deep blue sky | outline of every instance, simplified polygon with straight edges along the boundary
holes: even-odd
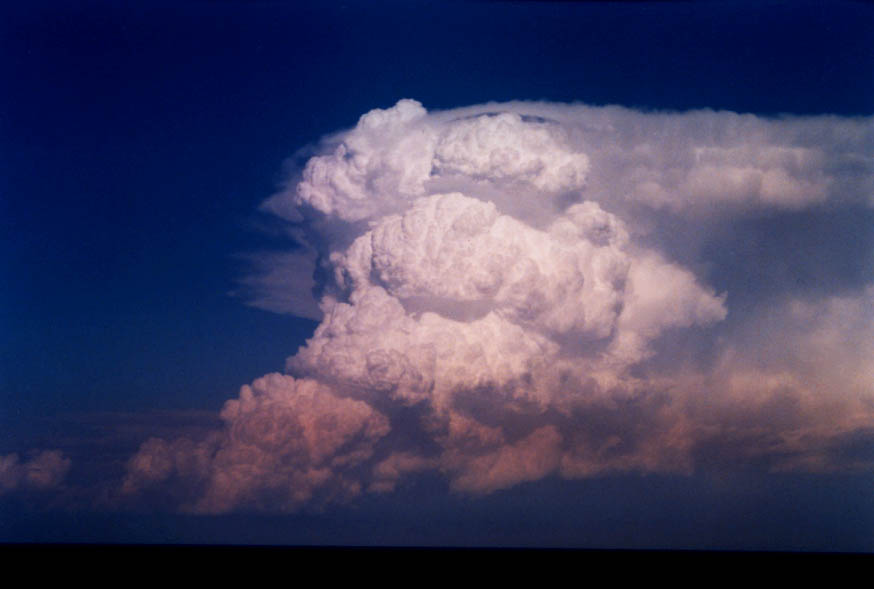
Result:
[[[0,427],[0,455],[51,442],[70,415],[168,410],[215,410],[244,383],[281,366],[313,330],[314,322],[248,308],[228,294],[246,269],[236,254],[283,245],[260,230],[256,207],[278,187],[285,158],[329,132],[354,125],[361,114],[411,96],[431,110],[505,99],[533,99],[678,110],[705,107],[763,114],[874,114],[874,6],[859,2],[702,2],[648,3],[410,2],[5,3],[0,14]]]

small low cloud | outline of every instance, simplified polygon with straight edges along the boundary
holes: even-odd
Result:
[[[71,460],[58,450],[45,450],[30,452],[23,461],[16,452],[0,457],[0,495],[20,490],[46,490],[55,488],[62,484],[71,466]]]

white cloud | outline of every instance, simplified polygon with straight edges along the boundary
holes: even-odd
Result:
[[[372,217],[398,206],[410,198],[424,193],[423,184],[430,174],[432,156],[436,140],[436,130],[426,122],[426,111],[417,101],[402,100],[394,108],[385,110],[377,109],[362,116],[357,126],[343,136],[330,153],[311,158],[304,170],[300,182],[267,202],[268,209],[281,210],[287,200],[293,205],[305,204],[322,213],[352,221]]]
[[[444,473],[458,492],[487,493],[546,476],[581,477],[628,470],[686,472],[723,455],[751,462],[766,458],[772,468],[815,468],[846,463],[846,441],[874,430],[874,394],[868,358],[874,354],[871,293],[787,304],[785,312],[767,308],[722,330],[714,363],[651,362],[667,334],[698,333],[722,324],[731,311],[731,292],[718,294],[701,272],[707,260],[685,265],[660,249],[654,215],[669,215],[681,225],[765,211],[772,213],[827,206],[869,206],[874,132],[873,120],[826,117],[765,119],[725,112],[644,113],[622,108],[513,103],[429,113],[416,101],[402,100],[393,108],[366,113],[355,128],[331,137],[287,189],[264,205],[293,224],[306,221],[327,276],[319,306],[324,317],[310,340],[286,364],[291,376],[269,375],[248,386],[222,412],[226,427],[204,441],[150,439],[131,461],[124,489],[129,493],[184,482],[186,509],[212,512],[248,508],[292,510],[313,501],[341,500],[363,491],[389,492],[406,476],[429,469]],[[281,290],[298,282],[300,267],[315,268],[315,253],[284,256],[263,274],[261,306],[301,313],[308,299]],[[394,435],[399,414],[417,435]],[[855,457],[854,468],[874,461]]]
[[[546,193],[582,189],[589,166],[589,157],[573,148],[559,126],[548,122],[526,122],[518,113],[502,112],[493,116],[481,116],[458,120],[447,126],[436,145],[432,160],[432,176],[465,176],[502,186],[517,184],[526,185]]]

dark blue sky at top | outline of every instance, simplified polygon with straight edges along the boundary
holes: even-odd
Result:
[[[615,104],[653,109],[713,108],[764,114],[871,114],[874,110],[874,6],[859,2],[678,2],[654,3],[410,2],[57,2],[5,3],[0,12],[0,421],[0,453],[16,451],[32,417],[70,413],[219,408],[241,385],[266,372],[278,370],[312,332],[315,322],[249,308],[228,294],[246,270],[237,254],[286,245],[263,230],[256,206],[278,188],[285,159],[329,132],[354,125],[360,114],[410,96],[431,109],[516,99]]]
[[[540,99],[672,109],[709,108],[761,113],[870,113],[874,104],[873,10],[863,3],[781,3],[632,3],[628,4],[412,2],[288,3],[187,2],[179,3],[84,3],[6,4],[0,32],[0,74],[5,83],[0,99],[0,150],[2,313],[2,399],[6,411],[41,412],[99,408],[216,406],[243,381],[281,366],[314,324],[249,309],[227,295],[245,268],[233,254],[275,245],[254,230],[256,205],[277,188],[284,159],[327,132],[353,125],[362,112],[412,96],[433,110],[493,100]]]

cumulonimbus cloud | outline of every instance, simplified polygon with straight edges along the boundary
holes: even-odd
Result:
[[[309,236],[291,259],[310,261],[269,267],[272,305],[276,287],[297,282],[284,274],[305,266],[310,283],[318,267],[321,325],[286,365],[287,374],[270,374],[245,387],[222,411],[225,427],[204,440],[148,440],[130,461],[123,491],[129,495],[174,487],[181,508],[202,512],[259,509],[289,510],[370,492],[389,492],[406,477],[425,470],[443,473],[457,492],[487,493],[551,475],[575,478],[614,472],[692,472],[703,465],[750,461],[775,469],[871,468],[874,456],[852,450],[874,435],[874,327],[872,287],[812,300],[786,296],[778,311],[752,313],[723,336],[708,362],[654,362],[665,335],[714,331],[731,313],[732,292],[719,292],[697,266],[684,265],[662,249],[653,216],[665,215],[691,225],[701,219],[832,206],[871,207],[874,181],[874,122],[869,118],[795,117],[769,119],[723,112],[647,113],[621,108],[520,103],[492,104],[429,114],[417,101],[403,100],[393,107],[364,114],[355,128],[326,138],[319,153],[263,206]],[[299,291],[288,295],[295,308],[306,308]]]

